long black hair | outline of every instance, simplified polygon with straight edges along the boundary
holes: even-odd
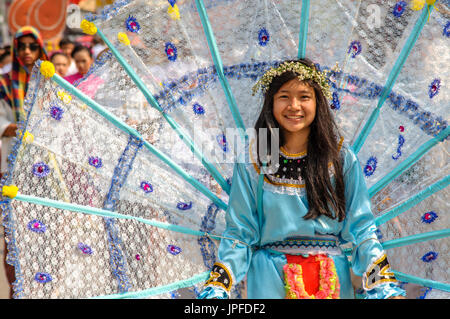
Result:
[[[332,115],[329,104],[320,87],[317,83],[311,80],[305,80],[304,83],[314,89],[316,98],[316,115],[310,126],[310,132],[307,143],[306,168],[301,170],[301,176],[305,182],[306,192],[309,210],[303,219],[314,219],[321,215],[342,221],[345,217],[345,191],[342,160],[339,153],[339,131]],[[271,140],[279,137],[279,145],[283,146],[285,142],[282,129],[273,114],[273,104],[274,96],[283,85],[289,81],[298,77],[296,73],[288,71],[274,78],[265,94],[262,110],[255,126],[257,134],[257,146],[259,149],[259,134],[261,128],[267,129],[267,145],[271,145]],[[294,60],[317,70],[314,64],[308,59]],[[330,168],[334,173],[335,181],[333,186],[330,175]],[[282,133],[278,135],[274,129],[278,129]],[[258,148],[258,162],[261,163]],[[266,151],[270,157],[270,147]]]

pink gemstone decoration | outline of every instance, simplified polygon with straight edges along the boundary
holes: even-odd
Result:
[[[141,256],[138,254],[135,255],[136,260],[139,260],[137,261],[141,260]]]
[[[404,132],[404,126],[399,126],[399,128],[400,132]]]

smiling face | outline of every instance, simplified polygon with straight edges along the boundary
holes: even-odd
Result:
[[[314,88],[296,78],[287,82],[278,90],[273,99],[273,114],[280,127],[283,134],[286,137],[299,134],[309,134],[310,124],[314,121],[316,114],[316,97]]]
[[[17,46],[18,57],[27,68],[32,68],[34,64],[38,59],[40,55],[40,47],[36,39],[32,36],[27,35],[22,37],[18,39],[18,48]]]

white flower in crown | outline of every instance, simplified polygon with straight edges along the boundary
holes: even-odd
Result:
[[[322,72],[315,69],[307,66],[300,62],[294,62],[296,61],[288,62],[281,63],[277,68],[272,68],[265,73],[258,82],[254,85],[252,90],[254,96],[258,90],[267,91],[274,78],[281,75],[286,72],[293,72],[297,74],[300,81],[311,80],[317,83],[321,88],[326,98],[330,100],[332,99],[332,95],[330,89],[329,81],[326,74],[331,71]]]

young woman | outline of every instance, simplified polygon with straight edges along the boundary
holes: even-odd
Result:
[[[318,71],[310,60],[285,61],[267,72],[255,86],[266,91],[262,110],[256,124],[257,134],[260,128],[266,128],[267,134],[249,142],[246,157],[251,161],[235,163],[228,211],[226,217],[227,226],[219,247],[218,258],[199,298],[228,298],[233,284],[238,283],[247,275],[247,298],[354,298],[349,262],[339,245],[350,241],[353,245],[351,268],[356,275],[362,276],[367,298],[395,298],[406,293],[399,288],[375,233],[376,228],[370,206],[370,201],[359,161],[351,149],[340,137],[327,100],[330,96],[328,83],[324,74]],[[270,146],[270,139],[279,139],[280,151],[270,155],[273,163],[278,158],[278,165],[274,173],[265,173],[263,184],[258,181],[266,160],[258,155],[271,152],[259,152],[258,143],[261,138],[267,138]]]
[[[94,61],[91,50],[86,47],[81,45],[77,45],[72,52],[72,57],[74,60],[78,70],[78,72],[70,76],[65,77],[66,80],[72,84],[81,79],[86,75]]]

